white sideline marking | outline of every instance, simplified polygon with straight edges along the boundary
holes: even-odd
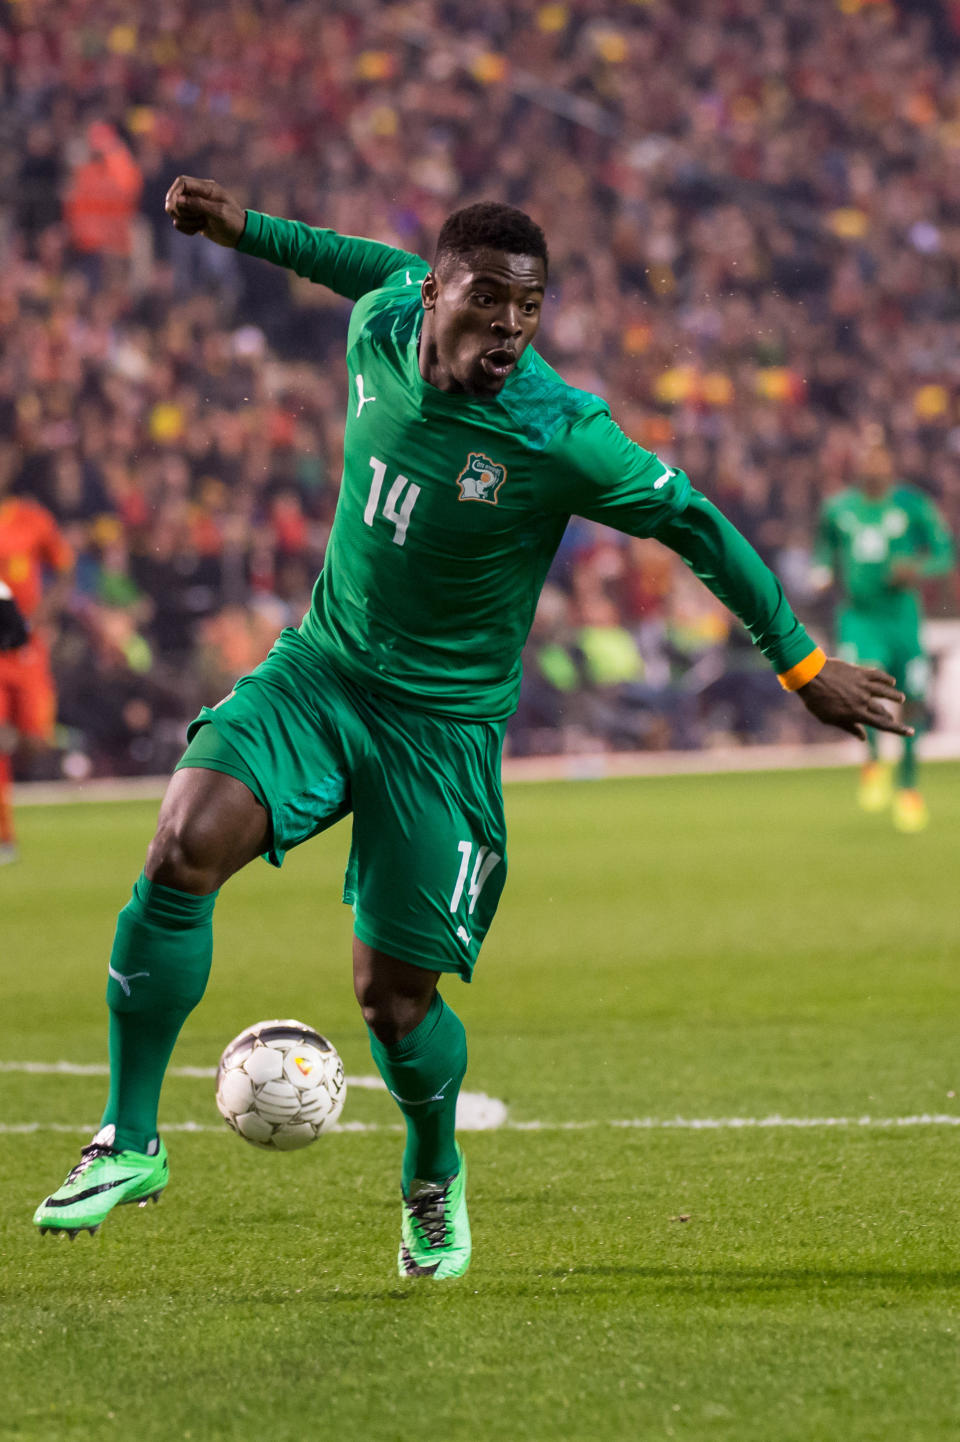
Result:
[[[960,1115],[924,1113],[890,1118],[864,1116],[856,1117],[786,1117],[776,1114],[760,1117],[698,1118],[646,1118],[570,1121],[565,1122],[507,1121],[507,1129],[522,1131],[558,1130],[571,1131],[592,1129],[601,1126],[624,1129],[651,1130],[684,1130],[699,1131],[753,1129],[804,1129],[841,1128],[884,1129],[935,1125],[960,1126]]]
[[[462,1120],[459,1105],[457,1123],[459,1129],[478,1131],[496,1129],[521,1132],[581,1131],[602,1128],[656,1131],[665,1130],[713,1131],[755,1129],[862,1129],[877,1130],[937,1126],[960,1127],[960,1116],[951,1114],[919,1114],[893,1118],[855,1117],[796,1118],[774,1115],[762,1118],[645,1118],[547,1122],[543,1121],[477,1120],[472,1123]],[[0,1123],[0,1135],[25,1135],[45,1132],[94,1134],[99,1124],[32,1123],[17,1124]],[[325,1134],[353,1133],[403,1132],[403,1124],[348,1122],[338,1124]],[[228,1133],[226,1126],[189,1122],[166,1124],[162,1133]],[[484,1097],[487,1102],[503,1107],[503,1103]]]
[[[754,1129],[891,1129],[926,1126],[960,1126],[960,1114],[925,1113],[894,1117],[851,1116],[793,1117],[773,1113],[763,1117],[586,1119],[578,1121],[509,1120],[506,1104],[481,1092],[462,1092],[458,1098],[457,1121],[458,1129],[479,1131],[503,1128],[520,1132],[589,1130],[603,1127],[651,1131],[664,1130],[712,1131]],[[102,1064],[78,1064],[62,1060],[54,1063],[0,1060],[0,1072],[39,1075],[108,1076],[109,1068]],[[97,1127],[50,1123],[0,1124],[0,1135],[41,1132],[92,1132]],[[404,1130],[401,1124],[368,1123],[348,1121],[330,1129],[342,1132],[372,1132]],[[170,1067],[169,1076],[198,1079],[213,1079],[217,1068]],[[221,1132],[221,1126],[192,1122],[165,1125],[164,1132]],[[347,1076],[348,1088],[385,1090],[382,1080],[376,1076]]]
[[[0,1123],[0,1135],[29,1135],[43,1133],[94,1134],[98,1129],[100,1123],[90,1123],[85,1125],[52,1123],[32,1123],[12,1124]],[[173,1133],[213,1133],[232,1135],[225,1122],[219,1125],[189,1121],[164,1125],[162,1131],[164,1136]],[[322,1135],[331,1135],[336,1132],[404,1132],[403,1124],[371,1124],[355,1122],[339,1123]]]
[[[460,1131],[493,1130],[503,1125],[507,1118],[507,1107],[502,1101],[482,1093],[463,1090],[457,1098],[456,1125]],[[109,1067],[103,1064],[77,1064],[61,1060],[55,1063],[6,1061],[0,1060],[0,1072],[36,1075],[109,1076]],[[211,1079],[216,1078],[217,1068],[183,1067],[170,1067],[166,1075],[180,1078]],[[380,1076],[346,1076],[347,1087],[366,1090],[386,1090]],[[49,1130],[77,1130],[71,1126],[42,1127],[38,1124],[25,1124],[21,1127],[0,1126],[0,1134],[22,1131]],[[391,1126],[346,1122],[338,1126],[336,1130],[360,1130],[369,1131],[402,1129]],[[166,1126],[163,1130],[220,1130],[216,1127],[205,1128],[202,1124],[186,1123],[181,1126]]]
[[[103,1063],[87,1064],[72,1063],[63,1060],[52,1063],[25,1061],[0,1061],[0,1072],[41,1075],[109,1076],[109,1067]],[[168,1068],[166,1075],[170,1077],[212,1079],[217,1075],[217,1067],[175,1066]],[[369,1076],[355,1076],[346,1078],[348,1085],[361,1089],[376,1089],[384,1085],[379,1077]]]

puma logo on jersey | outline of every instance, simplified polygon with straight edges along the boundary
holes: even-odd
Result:
[[[498,493],[507,476],[507,471],[505,467],[494,462],[482,453],[470,453],[466,464],[457,479],[460,490],[460,501],[474,500],[496,505]]]
[[[662,475],[655,480],[653,486],[653,490],[659,490],[675,475],[674,471],[667,467],[665,467]]]
[[[376,396],[364,396],[364,383],[362,374],[358,373],[356,377],[356,382],[358,397],[358,402],[356,414],[356,418],[359,418],[364,405],[376,401]]]

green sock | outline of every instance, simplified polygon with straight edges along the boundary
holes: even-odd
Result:
[[[152,882],[141,873],[129,902],[119,914],[111,957],[106,999],[109,1009],[110,1093],[100,1126],[116,1125],[115,1147],[145,1152],[157,1134],[157,1108],[166,1067],[184,1021],[203,995],[212,962],[212,915],[217,893],[200,897]]]
[[[414,1179],[442,1183],[459,1170],[455,1145],[455,1119],[457,1098],[467,1065],[466,1035],[461,1021],[437,992],[423,1021],[398,1043],[386,1047],[370,1032],[371,1053],[377,1068],[405,1118],[407,1133],[402,1169],[402,1188],[407,1195]]]
[[[898,770],[898,784],[901,789],[915,789],[917,778],[916,736],[903,738],[903,749],[900,764]]]

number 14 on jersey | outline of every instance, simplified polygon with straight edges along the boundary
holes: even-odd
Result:
[[[402,475],[398,475],[388,490],[382,509],[383,517],[394,525],[393,543],[399,546],[404,545],[412,513],[420,492],[420,487]],[[365,524],[372,527],[378,512],[387,470],[385,463],[372,456],[369,463],[374,472],[363,517]]]

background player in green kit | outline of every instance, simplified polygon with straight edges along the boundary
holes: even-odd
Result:
[[[191,725],[187,750],[169,785],[143,872],[119,918],[109,969],[111,1087],[100,1130],[68,1177],[34,1214],[39,1228],[96,1228],[114,1204],[157,1194],[167,1182],[166,1152],[156,1130],[162,1078],[181,1025],[203,993],[212,958],[212,913],[219,885],[258,854],[279,865],[286,851],[352,813],[353,833],[344,894],[355,910],[354,981],[376,1064],[407,1122],[398,1269],[403,1276],[457,1277],[471,1259],[464,1161],[454,1135],[456,1099],[466,1067],[465,1029],[436,989],[444,972],[468,981],[506,879],[506,844],[499,767],[504,726],[517,701],[521,653],[545,575],[570,515],[576,513],[667,544],[739,615],[784,682],[821,719],[863,736],[864,724],[902,732],[881,701],[902,699],[889,676],[824,657],[789,608],[780,586],[749,545],[685,476],[629,441],[600,398],[567,386],[532,349],[548,276],[544,235],[526,214],[488,203],[457,212],[442,227],[434,265],[390,247],[246,211],[215,182],[179,177],[166,203],[176,227],[291,268],[355,301],[346,347],[350,390],[341,492],[322,572],[300,629],[284,631],[266,661]]]
[[[836,623],[838,653],[849,661],[881,668],[893,675],[906,696],[905,716],[916,732],[923,721],[930,666],[920,636],[922,613],[918,585],[925,579],[948,574],[954,564],[953,542],[933,502],[916,487],[895,482],[893,460],[879,426],[869,426],[860,441],[855,484],[831,497],[821,509],[816,540],[814,581],[824,587],[836,583],[841,597]],[[893,802],[893,822],[900,831],[916,832],[928,825],[927,807],[917,787],[916,735],[906,735],[894,793],[890,768],[880,761],[876,733],[872,728],[867,731],[868,760],[862,769],[858,794],[861,806],[868,811],[883,811]]]

